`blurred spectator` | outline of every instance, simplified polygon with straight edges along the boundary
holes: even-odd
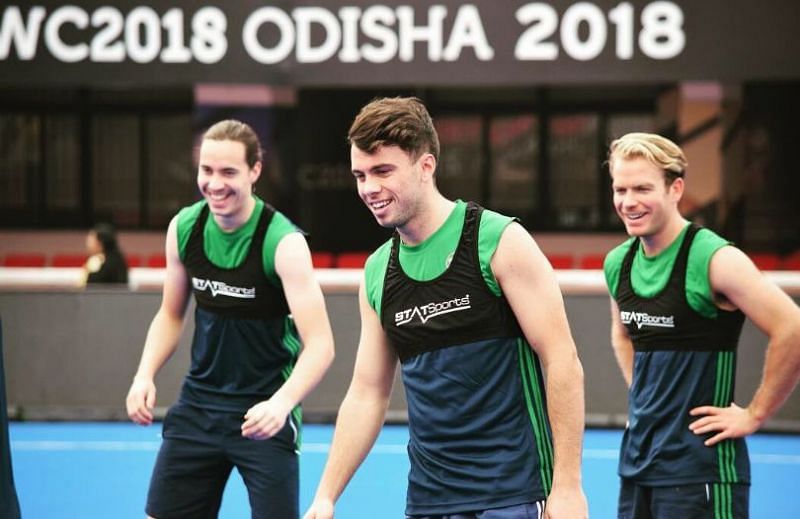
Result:
[[[86,245],[89,256],[84,266],[85,274],[85,285],[100,283],[112,283],[123,284],[128,282],[128,268],[123,255],[118,245],[114,227],[109,224],[102,223],[97,225],[87,234]]]
[[[13,476],[7,417],[7,405],[5,389],[5,380],[3,360],[2,335],[2,322],[0,319],[0,517],[10,519],[20,519],[20,509]]]

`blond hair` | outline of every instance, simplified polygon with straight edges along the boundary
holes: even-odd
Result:
[[[611,142],[608,157],[609,169],[612,173],[617,163],[622,160],[629,160],[637,158],[643,158],[663,171],[666,184],[670,185],[678,178],[684,177],[688,162],[681,148],[672,141],[657,134],[643,133],[629,133]]]

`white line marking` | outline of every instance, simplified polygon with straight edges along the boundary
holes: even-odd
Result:
[[[12,450],[25,451],[157,451],[161,442],[151,441],[67,441],[45,440],[10,441]]]
[[[161,441],[72,441],[50,440],[17,440],[9,442],[13,451],[27,452],[48,451],[100,451],[104,452],[113,451],[123,452],[134,451],[158,451]],[[800,455],[759,453],[750,455],[751,462],[759,464],[776,465],[800,465]],[[601,460],[618,460],[618,449],[584,449],[583,454],[584,459]],[[407,449],[406,444],[375,444],[370,453],[379,454],[406,455]],[[330,449],[330,443],[303,443],[302,452],[311,454],[328,453]]]

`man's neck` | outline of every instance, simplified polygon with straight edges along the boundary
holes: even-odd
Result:
[[[675,241],[689,221],[680,216],[673,219],[661,230],[653,235],[640,237],[645,255],[646,257],[654,257],[661,253]]]
[[[213,215],[215,221],[222,231],[230,233],[235,231],[244,225],[249,220],[252,215],[256,205],[256,201],[255,197],[251,195],[247,200],[245,204],[240,210],[233,214],[226,216]]]
[[[444,197],[438,192],[431,201],[422,204],[418,212],[410,222],[401,228],[397,229],[404,244],[413,246],[421,243],[431,236],[443,225],[450,215],[455,206],[455,202]]]

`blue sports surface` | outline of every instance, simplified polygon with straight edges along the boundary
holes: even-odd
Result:
[[[24,518],[43,519],[73,518],[106,519],[142,518],[149,479],[160,442],[160,423],[146,428],[124,423],[39,423],[11,422],[10,433],[15,480]],[[406,426],[385,426],[374,447],[341,498],[336,510],[337,519],[403,518],[408,462],[405,449],[408,433]],[[759,434],[748,439],[752,464],[751,519],[792,519],[800,517],[800,436]],[[584,485],[593,519],[615,518],[618,485],[616,466],[621,430],[588,430],[585,437],[583,464]],[[301,465],[300,496],[302,513],[310,503],[326,459],[333,431],[331,425],[306,425],[304,429],[304,443]],[[225,492],[220,517],[234,519],[249,517],[249,507],[245,489],[235,470]]]

